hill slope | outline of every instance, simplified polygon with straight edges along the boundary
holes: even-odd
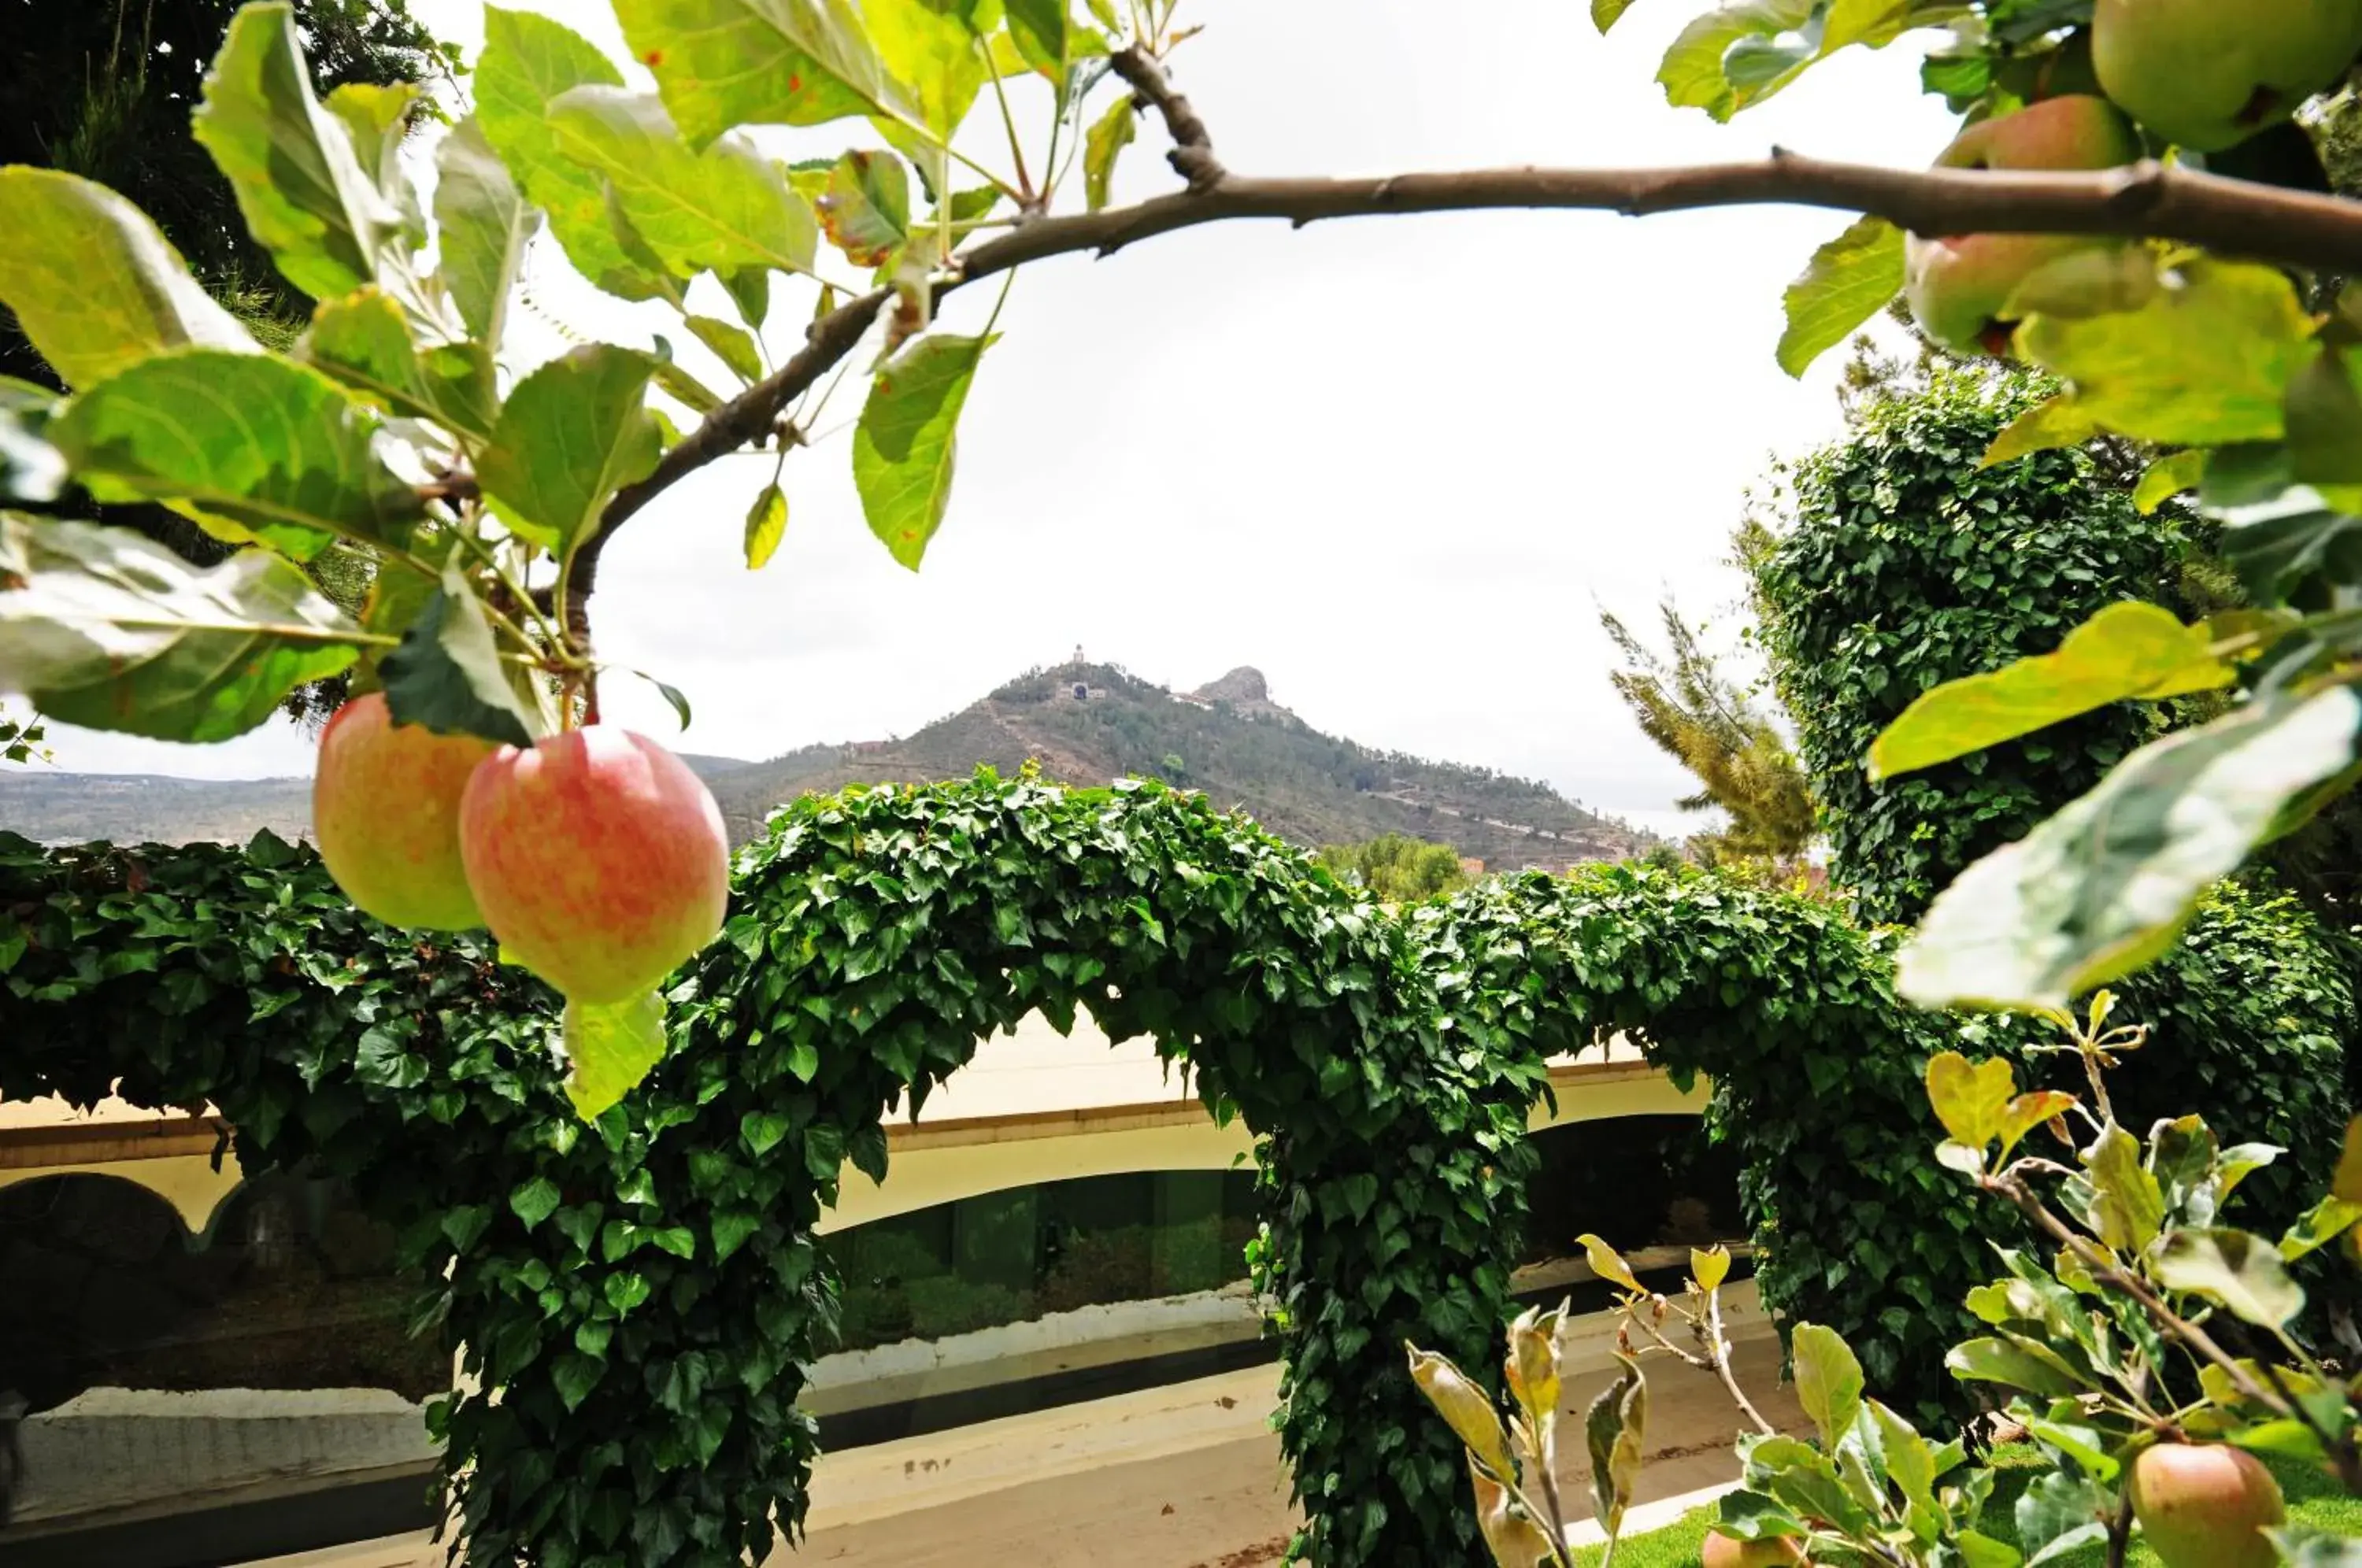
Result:
[[[964,775],[981,763],[1009,772],[1035,758],[1049,776],[1076,784],[1098,784],[1130,776],[1153,776],[1207,793],[1220,808],[1241,808],[1278,835],[1304,845],[1357,841],[1393,832],[1450,845],[1496,870],[1622,857],[1646,847],[1646,836],[1575,806],[1546,786],[1470,767],[1385,753],[1319,732],[1270,699],[1262,675],[1242,668],[1192,693],[1176,695],[1110,666],[1071,664],[1022,676],[969,707],[897,741],[808,747],[716,779],[713,785],[735,838],[749,837],[773,805],[804,792],[833,790],[854,783],[923,781]]]
[[[1145,775],[1206,792],[1222,809],[1242,808],[1275,834],[1306,845],[1364,840],[1390,831],[1451,845],[1496,870],[1622,857],[1646,847],[1646,836],[1576,807],[1546,786],[1475,768],[1385,753],[1318,732],[1270,699],[1262,675],[1241,668],[1193,693],[1175,694],[1110,666],[1073,664],[1021,677],[966,709],[895,741],[808,746],[760,764],[694,756],[686,757],[715,792],[735,843],[754,835],[771,808],[798,795],[860,783],[920,782],[965,776],[984,763],[1010,774],[1032,758],[1049,777],[1085,786]],[[291,839],[309,831],[309,779],[285,778],[227,782],[140,775],[80,775],[34,767],[0,769],[0,827],[42,842],[242,841],[264,826]]]

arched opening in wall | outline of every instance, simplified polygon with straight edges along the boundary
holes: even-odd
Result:
[[[160,1568],[257,1556],[430,1524],[436,1515],[422,1484],[435,1465],[421,1405],[449,1388],[451,1362],[433,1338],[410,1336],[418,1283],[397,1270],[392,1231],[361,1212],[344,1184],[275,1172],[241,1184],[194,1235],[167,1199],[126,1177],[78,1171],[0,1187],[0,1406],[19,1403],[0,1517],[0,1562]]]

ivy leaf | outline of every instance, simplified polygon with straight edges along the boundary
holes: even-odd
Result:
[[[342,295],[375,280],[381,253],[399,241],[404,221],[361,165],[346,126],[314,97],[291,6],[249,3],[236,13],[204,83],[204,101],[193,116],[192,131],[229,180],[249,233],[270,252],[280,271],[293,286],[319,299]]]
[[[546,1176],[537,1176],[512,1190],[509,1205],[524,1222],[528,1231],[536,1227],[561,1205],[562,1196],[557,1185]]]
[[[1797,1323],[1791,1340],[1797,1399],[1821,1432],[1825,1451],[1834,1451],[1839,1438],[1850,1430],[1860,1412],[1864,1381],[1860,1363],[1843,1339],[1833,1330],[1813,1323]]]
[[[310,558],[337,535],[376,544],[401,540],[425,510],[416,493],[380,460],[373,447],[377,418],[317,371],[276,358],[186,348],[145,360],[75,398],[48,433],[80,480],[102,500],[150,499],[170,502],[232,540],[259,539],[297,558]]]
[[[2021,353],[2074,383],[2067,401],[2073,413],[2116,435],[2168,445],[2198,446],[2279,439],[2285,429],[2283,407],[2291,381],[2320,350],[2312,337],[2312,325],[2287,276],[2276,268],[2202,258],[2183,264],[2179,286],[2157,289],[2142,308],[2077,318],[2038,315],[2022,326],[2016,341]]]
[[[2213,634],[2205,624],[2185,625],[2169,612],[2152,604],[2125,601],[2105,607],[2068,635],[2056,653],[2023,658],[2002,669],[1946,683],[1921,693],[1872,744],[1867,763],[1871,778],[1882,779],[1957,758],[2123,700],[2157,700],[2229,686],[2236,677],[2233,668],[2212,653]]]
[[[188,347],[254,354],[261,351],[245,327],[198,285],[179,254],[138,206],[103,185],[56,171],[22,166],[0,167],[0,209],[8,215],[10,238],[0,248],[0,302],[13,311],[26,337],[67,383],[79,388],[105,380],[154,355]]]
[[[763,1227],[762,1216],[755,1213],[727,1210],[715,1212],[709,1223],[716,1264],[724,1262]]]
[[[583,1121],[593,1121],[645,1079],[666,1055],[665,1001],[654,991],[616,1004],[592,1005],[568,999],[564,1010],[562,1039],[569,1067],[565,1092]],[[609,1279],[611,1302],[614,1279]],[[619,1311],[629,1308],[618,1302]]]
[[[860,24],[842,0],[615,0],[614,10],[634,55],[653,72],[667,106],[690,146],[701,148],[733,126],[755,124],[816,125],[872,111],[872,101],[832,68],[841,66],[877,92],[885,92],[885,75],[860,33]],[[817,40],[824,50],[819,58],[806,46]]]
[[[518,746],[532,745],[536,726],[503,670],[491,624],[464,574],[454,566],[445,569],[438,591],[429,597],[394,650],[381,659],[378,673],[394,723],[421,725],[435,733],[472,734]]]
[[[569,1352],[557,1356],[549,1368],[551,1380],[566,1409],[570,1412],[579,1406],[602,1376],[605,1368],[603,1361],[577,1353]]]
[[[856,426],[854,458],[855,479],[869,527],[900,563],[915,571],[945,513],[953,476],[956,423],[982,354],[998,337],[928,337],[909,348],[879,371]]]
[[[2150,515],[2174,496],[2197,487],[2202,478],[2207,454],[2202,448],[2192,447],[2155,460],[2143,472],[2133,492],[2136,508],[2144,515]]]
[[[560,24],[535,14],[488,6],[485,9],[485,44],[472,77],[479,125],[486,140],[530,201],[546,211],[551,233],[577,270],[600,289],[628,300],[662,297],[668,284],[628,257],[610,224],[605,181],[564,155],[546,116],[550,105],[564,93],[588,83],[622,88],[622,74],[595,47]]]
[[[2176,1230],[2165,1235],[2151,1257],[2151,1272],[2158,1282],[2171,1290],[2197,1294],[2222,1306],[2246,1322],[2275,1330],[2296,1316],[2303,1308],[2306,1293],[2287,1273],[2280,1253],[2269,1243],[2243,1231],[2217,1228]]]
[[[620,487],[646,477],[661,456],[661,431],[644,403],[656,364],[645,354],[602,343],[581,346],[538,368],[512,391],[478,466],[479,483],[507,523],[526,537],[561,555],[569,554],[596,533],[603,507]]]
[[[855,267],[880,267],[908,238],[911,206],[908,176],[900,160],[889,151],[853,150],[841,156],[830,171],[824,194],[817,201],[820,220],[829,238]]]
[[[1899,227],[1874,216],[1864,216],[1816,251],[1805,271],[1788,286],[1783,298],[1786,324],[1777,349],[1778,362],[1792,377],[1799,378],[1818,355],[1839,344],[1893,299],[1904,284],[1904,237]]]
[[[782,489],[774,482],[760,492],[747,513],[745,533],[745,554],[748,570],[759,570],[772,558],[783,538],[788,520],[787,502]]]
[[[627,222],[664,266],[684,278],[704,269],[726,274],[751,268],[810,272],[818,243],[813,215],[775,167],[742,138],[729,137],[695,152],[678,136],[662,103],[657,96],[593,83],[568,90],[551,104],[547,117],[562,151],[606,181]]]
[[[2173,941],[2203,888],[2233,870],[2272,829],[2284,803],[2349,765],[2362,705],[2348,688],[2335,687],[2299,699],[2266,699],[2145,746],[2118,765],[2100,785],[2020,839],[1971,865],[1935,903],[1898,959],[1897,989],[1919,1005],[2064,1009],[2071,998],[2142,966]]]
[[[480,116],[470,116],[455,126],[437,149],[434,206],[439,236],[439,271],[470,334],[490,351],[500,348],[508,299],[514,289],[524,253],[539,220],[485,135]]]
[[[1120,152],[1134,140],[1137,133],[1137,115],[1130,95],[1121,96],[1115,100],[1087,132],[1084,159],[1087,207],[1094,213],[1108,205],[1113,171]]]
[[[401,306],[372,284],[348,296],[319,304],[299,350],[302,359],[392,413],[430,421],[482,440],[491,431],[492,391],[487,364],[463,346],[445,345],[429,357],[421,357]]]
[[[353,624],[289,561],[263,550],[243,551],[213,568],[200,568],[129,529],[0,513],[0,689],[24,692],[50,718],[88,727],[189,742],[218,742],[246,732],[270,717],[289,690],[347,668],[357,656]]]

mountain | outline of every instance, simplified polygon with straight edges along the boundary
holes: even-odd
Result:
[[[1374,749],[1321,733],[1271,699],[1261,672],[1242,667],[1192,692],[1176,694],[1111,666],[1076,662],[1023,675],[969,707],[900,739],[803,748],[712,780],[734,839],[752,835],[773,804],[809,791],[832,791],[855,783],[923,781],[965,775],[981,762],[1009,773],[1032,758],[1053,778],[1082,785],[1147,775],[1206,792],[1219,807],[1241,807],[1273,833],[1305,845],[1363,840],[1391,832],[1446,844],[1497,870],[1626,857],[1647,847],[1648,835],[1584,810],[1540,783]]]
[[[1242,667],[1192,692],[1175,693],[1112,666],[1078,662],[1029,673],[905,738],[804,747],[762,763],[695,756],[685,757],[714,791],[735,842],[753,836],[772,807],[802,794],[859,783],[921,782],[965,776],[984,763],[1010,774],[1031,758],[1053,778],[1085,786],[1147,775],[1205,792],[1222,809],[1242,808],[1275,834],[1306,845],[1363,840],[1391,832],[1449,845],[1496,870],[1625,857],[1648,846],[1648,835],[1580,808],[1540,783],[1374,749],[1317,731],[1271,698],[1263,675]],[[233,781],[70,774],[34,766],[0,769],[0,827],[50,844],[93,839],[241,842],[263,826],[292,838],[309,829],[309,780],[298,778]]]

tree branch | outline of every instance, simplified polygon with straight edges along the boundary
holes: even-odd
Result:
[[[2284,264],[2362,275],[2362,203],[2241,181],[2150,161],[2092,172],[1904,170],[1825,161],[1775,149],[1765,160],[1635,170],[1513,168],[1360,178],[1254,178],[1228,173],[1213,157],[1207,128],[1155,62],[1127,49],[1110,65],[1163,119],[1177,143],[1171,159],[1192,188],[1102,212],[1029,218],[954,257],[936,295],[1029,262],[1087,251],[1102,258],[1146,238],[1203,225],[1245,219],[1284,220],[1296,226],[1338,218],[1481,210],[1595,210],[1637,216],[1743,205],[1801,205],[1876,215],[1917,235],[2026,232],[2162,238]],[[881,289],[856,298],[811,324],[805,347],[767,377],[715,411],[642,481],[620,491],[605,509],[601,532],[579,551],[572,574],[579,602],[593,591],[600,553],[620,526],[687,474],[767,434],[786,406],[853,350],[891,293]]]

